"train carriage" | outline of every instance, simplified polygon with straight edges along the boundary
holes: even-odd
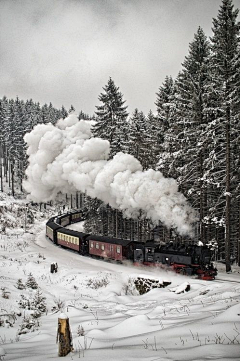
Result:
[[[46,224],[46,235],[53,243],[57,244],[57,235],[56,231],[61,228],[63,227],[53,221],[55,219],[51,218]]]
[[[133,258],[133,241],[107,237],[95,235],[90,235],[86,238],[89,243],[89,255],[100,257],[98,258],[110,259],[118,261],[122,261],[127,259],[132,260]]]
[[[78,252],[83,255],[85,250],[86,245],[84,241],[87,235],[84,233],[68,229],[62,228],[56,231],[57,235],[57,244],[58,244],[64,247],[69,248]]]
[[[71,214],[66,214],[62,216],[60,216],[58,217],[57,222],[58,223],[63,227],[67,226],[71,224]]]
[[[82,221],[84,219],[85,219],[83,215],[83,212],[81,211],[74,211],[76,212],[72,213],[71,218],[71,223],[76,223]]]

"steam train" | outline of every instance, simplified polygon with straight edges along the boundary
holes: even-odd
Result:
[[[164,245],[160,245],[150,241],[145,243],[136,241],[96,235],[84,233],[64,228],[68,225],[85,220],[87,216],[87,210],[76,210],[62,215],[50,218],[46,224],[46,236],[55,244],[75,251],[82,255],[120,262],[122,263],[126,260],[131,261],[136,265],[156,266],[165,268],[170,267],[178,273],[186,275],[196,275],[200,278],[206,280],[213,280],[217,274],[217,269],[213,267],[212,260],[212,251],[206,246],[201,246],[189,244],[175,244],[171,243]]]

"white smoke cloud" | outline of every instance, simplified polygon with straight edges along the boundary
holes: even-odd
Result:
[[[59,192],[66,193],[81,191],[92,197],[96,197],[114,208],[121,210],[125,216],[135,218],[140,214],[149,218],[156,224],[160,219],[167,227],[175,227],[180,234],[191,234],[191,226],[196,220],[196,213],[188,204],[186,199],[178,190],[177,182],[171,178],[165,178],[161,172],[152,170],[143,171],[140,162],[130,154],[118,153],[113,159],[108,160],[110,146],[108,141],[97,138],[91,138],[91,130],[92,122],[83,120],[79,121],[76,115],[72,114],[65,119],[57,122],[56,126],[49,124],[45,125],[41,124],[36,126],[31,132],[25,135],[25,140],[28,145],[29,165],[26,171],[27,179],[24,183],[24,187],[29,194],[28,198],[37,202],[44,202],[54,199]]]

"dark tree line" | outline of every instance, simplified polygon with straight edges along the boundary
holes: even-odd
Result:
[[[146,115],[137,108],[130,116],[122,94],[111,78],[99,96],[100,105],[96,106],[95,118],[96,122],[92,129],[93,135],[110,141],[110,159],[119,151],[131,154],[140,161],[144,170],[150,168],[161,171],[167,177],[174,177],[179,185],[179,190],[186,196],[190,203],[199,213],[199,221],[196,231],[196,239],[218,247],[217,258],[226,260],[226,271],[231,269],[231,259],[239,255],[240,231],[240,157],[240,24],[238,20],[238,9],[234,9],[232,0],[222,0],[217,16],[213,21],[212,35],[208,40],[202,28],[198,28],[189,46],[189,50],[182,64],[181,70],[175,80],[170,76],[166,76],[156,95],[156,115],[151,111]],[[23,135],[39,123],[55,123],[57,119],[66,117],[73,107],[68,112],[63,108],[58,110],[49,105],[40,106],[32,101],[8,100],[4,97],[0,102],[0,153],[4,166],[0,167],[10,184],[14,184],[14,175],[21,182],[27,162]],[[153,226],[149,220],[143,219],[134,220],[124,219],[122,213],[96,199],[87,198],[86,203],[91,216],[86,223],[86,231],[119,237],[142,240],[151,239]],[[159,224],[157,230],[161,240],[168,241],[177,237],[175,233]],[[81,112],[78,119],[89,119],[89,116]]]
[[[18,186],[22,191],[22,182],[27,164],[26,145],[23,138],[26,133],[32,130],[34,126],[41,123],[44,124],[51,123],[54,125],[60,118],[64,118],[68,116],[68,114],[75,110],[72,105],[68,111],[63,107],[59,109],[54,108],[52,104],[40,106],[40,103],[35,103],[32,99],[25,101],[18,99],[8,99],[4,96],[0,101],[0,190],[3,191],[3,179],[5,179],[11,189],[11,193],[15,195],[15,186]],[[89,116],[81,111],[79,115],[79,119],[89,119]]]

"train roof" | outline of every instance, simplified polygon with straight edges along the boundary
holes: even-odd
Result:
[[[62,228],[62,226],[52,221],[52,217],[46,224],[46,226],[50,227],[51,229],[56,230],[60,228]]]
[[[90,240],[102,242],[107,243],[116,244],[124,246],[130,245],[128,244],[133,243],[133,241],[124,239],[112,238],[112,237],[96,235],[88,235],[88,237],[86,239],[90,241]]]
[[[62,229],[58,229],[58,231],[64,234],[70,235],[76,237],[82,238],[88,234],[81,232],[69,229],[62,227],[60,228]]]

